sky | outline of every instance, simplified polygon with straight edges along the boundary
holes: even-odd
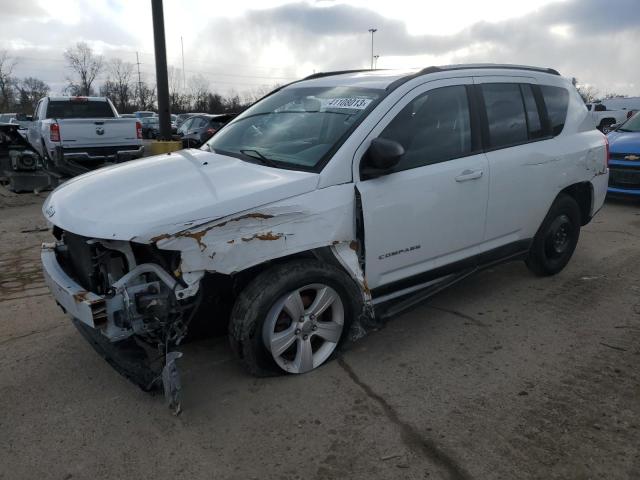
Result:
[[[581,84],[593,86],[602,94],[613,93],[640,96],[640,65],[637,46],[640,42],[640,0],[477,0],[473,1],[339,0],[296,1],[274,0],[164,0],[168,63],[182,69],[181,38],[184,46],[185,77],[203,77],[211,88],[224,94],[249,92],[288,82],[315,72],[369,67],[371,59],[371,28],[375,28],[374,45],[378,68],[410,68],[457,63],[514,63],[556,68],[564,76],[577,78]],[[106,58],[118,58],[135,64],[138,51],[142,77],[152,84],[155,80],[151,10],[149,0],[0,0],[0,50],[7,50],[17,61],[13,74],[18,77],[35,76],[47,81],[54,93],[62,92],[69,74],[62,52],[77,41],[84,41]],[[101,82],[107,78],[104,72],[96,81]]]

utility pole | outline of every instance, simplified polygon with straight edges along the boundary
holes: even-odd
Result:
[[[138,96],[139,106],[142,110],[144,107],[142,104],[142,86],[140,68],[139,56],[137,50],[136,52],[136,61],[138,77]]]
[[[183,92],[186,92],[186,79],[185,70],[184,57],[184,53],[183,38],[181,35],[181,41],[182,59],[182,63],[183,83]]]
[[[159,117],[159,139],[165,141],[171,141],[170,113],[168,79],[165,34],[164,28],[163,5],[162,0],[151,0],[153,25],[156,74],[158,111]]]
[[[373,67],[374,57],[374,53],[373,55],[374,47],[374,33],[378,31],[377,30],[376,28],[371,28],[367,31],[371,33],[371,70],[373,70],[374,66]]]

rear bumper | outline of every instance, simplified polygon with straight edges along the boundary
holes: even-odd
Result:
[[[144,145],[128,147],[114,151],[108,151],[104,153],[93,153],[81,151],[69,151],[60,146],[56,147],[54,158],[54,164],[59,173],[74,176],[104,166],[105,164],[118,163],[140,158],[144,155]]]

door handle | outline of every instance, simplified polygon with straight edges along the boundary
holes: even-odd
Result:
[[[476,179],[481,178],[483,174],[483,170],[472,170],[468,169],[466,170],[465,170],[459,175],[455,177],[456,182],[462,182]]]

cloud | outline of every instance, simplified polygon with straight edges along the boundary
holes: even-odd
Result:
[[[498,21],[485,20],[470,24],[457,32],[448,35],[412,34],[407,27],[407,21],[420,15],[438,15],[432,7],[409,3],[398,7],[399,12],[406,12],[405,20],[387,17],[367,7],[344,3],[352,0],[333,1],[324,0],[311,3],[299,2],[248,10],[223,17],[194,14],[192,21],[175,20],[165,11],[170,51],[172,46],[169,34],[185,35],[186,76],[200,74],[206,76],[214,88],[224,92],[233,89],[240,92],[262,85],[282,84],[313,72],[369,67],[371,50],[369,28],[376,27],[374,54],[380,54],[379,67],[424,67],[433,64],[484,62],[529,64],[556,68],[563,74],[596,86],[602,93],[612,91],[640,96],[640,69],[635,48],[640,38],[640,10],[636,0],[619,0],[612,2],[597,0],[567,0],[547,4],[521,16]],[[111,0],[107,3],[64,0],[77,3],[76,16],[70,21],[49,11],[49,16],[33,14],[29,18],[22,5],[39,9],[34,2],[11,2],[13,20],[4,15],[0,18],[0,42],[25,59],[19,66],[20,75],[43,75],[47,81],[63,83],[66,75],[61,53],[64,49],[79,40],[87,41],[109,56],[120,56],[127,61],[135,60],[134,52],[150,40],[150,18],[145,9],[133,10],[133,3]],[[147,75],[153,75],[152,55],[145,53],[141,56]],[[170,63],[180,67],[180,58],[170,57]],[[445,6],[437,8],[465,8],[457,5]],[[131,24],[132,11],[138,20]]]
[[[613,5],[597,0],[571,0],[548,5],[524,16],[497,22],[478,22],[452,35],[411,35],[402,21],[385,18],[373,11],[348,5],[323,2],[321,7],[305,3],[290,4],[270,9],[250,11],[235,19],[212,19],[202,31],[204,44],[217,45],[201,53],[201,58],[211,57],[224,61],[243,59],[249,64],[272,59],[274,65],[289,64],[285,69],[290,75],[303,75],[313,69],[320,70],[365,68],[369,65],[370,45],[367,30],[373,26],[377,27],[375,52],[381,55],[379,66],[428,66],[416,62],[427,60],[449,63],[492,62],[531,64],[556,68],[564,74],[598,86],[603,91],[617,90],[631,94],[640,94],[640,86],[636,80],[640,73],[633,46],[640,40],[640,11],[635,0],[620,0]]]

